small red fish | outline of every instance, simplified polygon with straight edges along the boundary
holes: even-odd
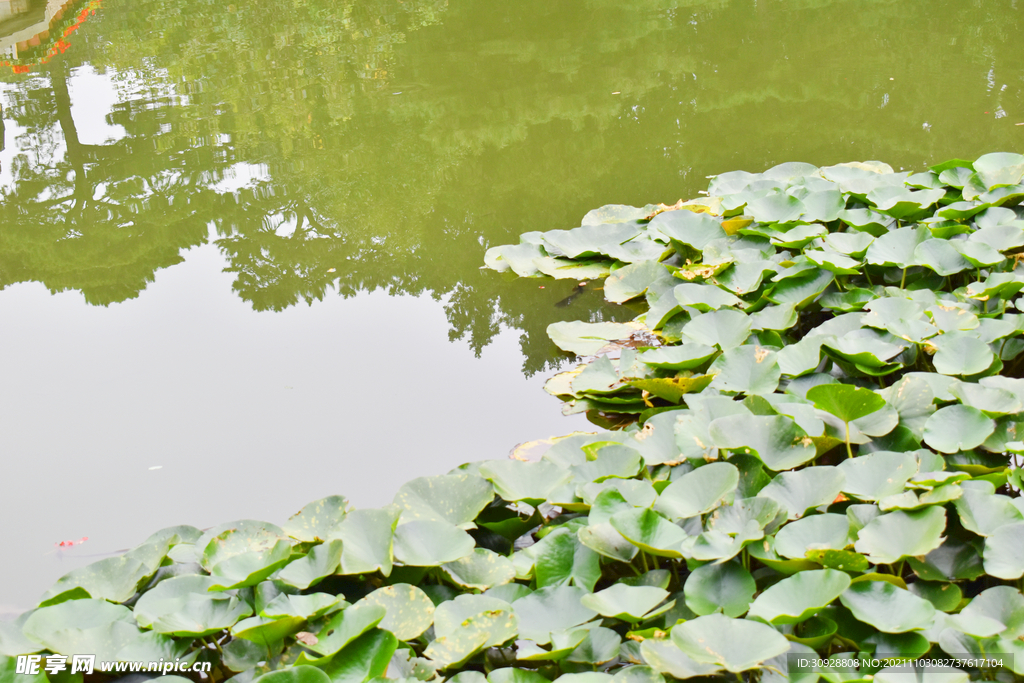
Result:
[[[82,544],[88,540],[88,537],[83,537],[76,541],[72,540],[68,540],[53,544],[57,547],[69,547]]]

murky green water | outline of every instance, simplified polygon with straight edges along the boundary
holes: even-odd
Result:
[[[630,310],[604,307],[598,292],[573,293],[573,283],[516,282],[479,270],[484,249],[528,230],[572,227],[587,210],[606,203],[670,202],[704,188],[707,174],[797,160],[821,164],[876,158],[906,168],[1024,147],[1024,26],[1017,0],[617,0],[497,4],[484,0],[277,1],[74,0],[54,19],[61,0],[0,0],[0,99],[4,129],[0,166],[0,548],[0,616],[31,605],[55,577],[95,556],[134,544],[158,527],[182,522],[204,526],[245,515],[278,522],[312,498],[342,492],[361,505],[383,504],[403,480],[505,453],[517,442],[586,426],[564,417],[539,387],[558,357],[543,332],[556,319],[633,317]],[[90,539],[62,552],[55,541]]]

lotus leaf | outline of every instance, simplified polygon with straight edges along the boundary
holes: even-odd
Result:
[[[757,622],[730,618],[721,614],[712,614],[688,621],[675,627],[672,631],[672,640],[681,651],[696,661],[721,666],[731,672],[737,673],[758,667],[766,660],[786,652],[790,647],[788,641],[779,633],[770,627]]]
[[[777,475],[758,495],[776,500],[783,509],[787,510],[789,519],[793,520],[802,517],[808,509],[832,503],[841,490],[845,481],[844,473],[836,467],[824,466],[817,467],[791,472],[783,472]]]
[[[831,569],[823,569],[815,571],[803,571],[784,579],[761,593],[750,607],[750,616],[763,619],[773,624],[795,624],[805,621],[831,603],[850,587],[850,576],[842,571]]]
[[[511,562],[506,558],[484,548],[475,548],[471,554],[459,560],[441,565],[441,568],[452,581],[465,588],[480,590],[486,590],[512,581],[515,577],[515,571]]]
[[[734,415],[716,419],[709,427],[709,434],[718,447],[755,454],[770,470],[779,471],[792,469],[809,461],[816,457],[816,449],[812,440],[791,418],[779,415],[769,416],[756,416]]]
[[[709,564],[697,568],[687,577],[684,587],[686,606],[696,614],[702,616],[721,611],[728,617],[738,617],[746,613],[756,591],[756,584],[749,571],[736,562],[728,562],[719,564]]]
[[[930,602],[894,585],[886,581],[866,581],[851,585],[840,597],[840,601],[862,622],[872,625],[880,631],[887,633],[901,633],[926,628],[935,616],[935,608]]]
[[[936,450],[945,453],[954,453],[961,450],[967,450],[981,445],[995,431],[996,423],[978,409],[963,405],[954,405],[940,408],[925,423],[923,434],[923,441]]]
[[[135,620],[142,627],[173,636],[198,638],[219,632],[234,625],[239,619],[252,615],[252,608],[233,595],[208,592],[217,582],[209,577],[200,575],[183,575],[163,581],[140,597],[133,611]]]
[[[775,538],[775,551],[781,556],[793,559],[804,558],[808,550],[830,549],[843,550],[850,542],[850,522],[845,514],[826,513],[826,514],[810,515],[786,525],[779,530]]]
[[[690,657],[671,640],[659,640],[645,639],[641,645],[641,652],[643,659],[656,671],[681,679],[710,675],[720,671],[722,667],[714,663],[700,662]]]
[[[581,604],[603,616],[631,622],[636,622],[642,620],[646,614],[652,610],[669,595],[668,591],[658,587],[642,586],[631,586],[618,583],[606,589],[584,596],[581,600]]]
[[[543,645],[551,641],[551,633],[567,629],[585,623],[597,615],[596,611],[581,604],[582,596],[590,593],[584,589],[573,586],[560,586],[540,589],[518,600],[515,605],[515,613],[519,621],[519,632],[525,638],[533,640]]]
[[[746,345],[728,350],[713,362],[709,369],[708,373],[716,376],[710,386],[721,391],[750,394],[771,394],[777,388],[781,374],[776,352],[759,346]]]
[[[688,536],[681,528],[673,524],[653,510],[647,509],[634,509],[618,513],[611,518],[610,525],[624,537],[641,550],[656,555],[668,557],[682,557],[681,546]]]
[[[671,519],[682,519],[704,514],[714,509],[729,494],[735,490],[739,480],[739,472],[734,465],[727,463],[711,463],[687,473],[669,485],[662,493],[653,508]]]
[[[926,555],[940,546],[943,541],[942,535],[946,526],[945,510],[937,505],[920,510],[910,512],[898,511],[878,516],[859,531],[855,549],[869,558],[874,564],[890,564],[907,557],[914,557]]]
[[[1000,526],[985,540],[984,551],[984,566],[985,572],[1002,579],[1017,579],[1024,575],[1024,521]]]
[[[402,521],[418,520],[447,522],[464,529],[470,528],[474,519],[493,499],[494,491],[491,484],[479,476],[466,473],[458,473],[438,476],[417,478],[403,485],[395,496],[393,503],[402,509]]]
[[[338,527],[337,536],[343,539],[343,544],[339,574],[359,574],[380,570],[385,576],[390,575],[393,564],[394,531],[401,511],[393,506],[378,510],[356,510],[349,514]]]
[[[367,604],[382,607],[386,613],[384,619],[379,622],[379,627],[393,633],[399,640],[406,641],[419,637],[433,622],[434,605],[423,591],[416,587],[408,584],[396,584],[380,588],[362,599],[357,605]]]

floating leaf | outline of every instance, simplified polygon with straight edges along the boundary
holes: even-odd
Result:
[[[618,582],[609,588],[581,597],[581,604],[603,616],[631,622],[641,621],[645,615],[652,610],[668,596],[668,591],[657,587],[639,586],[629,586]]]
[[[906,590],[886,581],[864,581],[850,586],[840,597],[841,602],[858,620],[871,625],[885,633],[899,633],[926,628],[935,616],[935,608],[931,603]]]
[[[757,667],[766,660],[786,652],[790,647],[788,641],[779,633],[770,627],[757,622],[730,618],[720,614],[712,614],[679,624],[672,631],[672,640],[682,652],[698,662],[719,665],[731,672],[737,673]]]
[[[930,417],[925,424],[923,432],[923,441],[936,450],[945,453],[954,453],[961,450],[968,450],[982,444],[994,432],[996,423],[975,408],[962,405],[954,405],[941,408]]]
[[[750,607],[750,616],[761,618],[773,624],[795,624],[806,620],[834,601],[850,587],[850,577],[846,572],[830,569],[823,569],[816,571],[803,571],[782,580],[761,593]]]
[[[709,433],[717,447],[738,450],[756,455],[770,469],[776,471],[792,469],[813,459],[816,455],[816,449],[812,440],[791,418],[783,416],[762,416],[734,415],[715,419],[709,427]]]
[[[668,486],[662,493],[655,504],[655,510],[672,519],[683,519],[703,514],[715,508],[725,496],[735,490],[739,480],[739,472],[734,465],[727,463],[711,463],[684,475]]]
[[[379,622],[379,627],[393,633],[399,640],[406,641],[417,638],[433,623],[434,605],[423,591],[416,587],[408,584],[395,584],[380,588],[366,596],[358,604],[364,604],[380,606],[386,610],[385,618]]]
[[[923,556],[939,547],[943,541],[942,535],[946,525],[946,518],[944,508],[937,506],[911,512],[897,511],[879,516],[874,519],[859,532],[855,547],[857,551],[868,556],[874,564],[891,564],[907,557]]]
[[[756,591],[756,584],[749,571],[733,561],[720,564],[708,564],[696,569],[687,577],[684,587],[685,603],[695,614],[703,616],[720,611],[730,617],[737,617],[746,613]]]

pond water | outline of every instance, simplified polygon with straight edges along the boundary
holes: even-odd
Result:
[[[565,319],[629,319],[635,311],[605,305],[593,285],[512,280],[479,269],[484,250],[526,231],[573,227],[587,210],[608,203],[642,204],[694,196],[712,173],[798,160],[821,164],[876,158],[901,168],[1024,148],[1024,24],[1017,0],[527,0],[499,6],[489,0],[236,0],[0,0],[0,101],[3,119],[0,185],[0,619],[30,607],[59,574],[138,542],[160,527],[182,523],[203,527],[244,516],[279,522],[314,498],[340,492],[361,506],[385,504],[402,482],[471,460],[505,456],[515,443],[588,427],[540,390],[545,377],[564,360],[543,333],[548,323]],[[56,542],[89,540],[60,550]]]

